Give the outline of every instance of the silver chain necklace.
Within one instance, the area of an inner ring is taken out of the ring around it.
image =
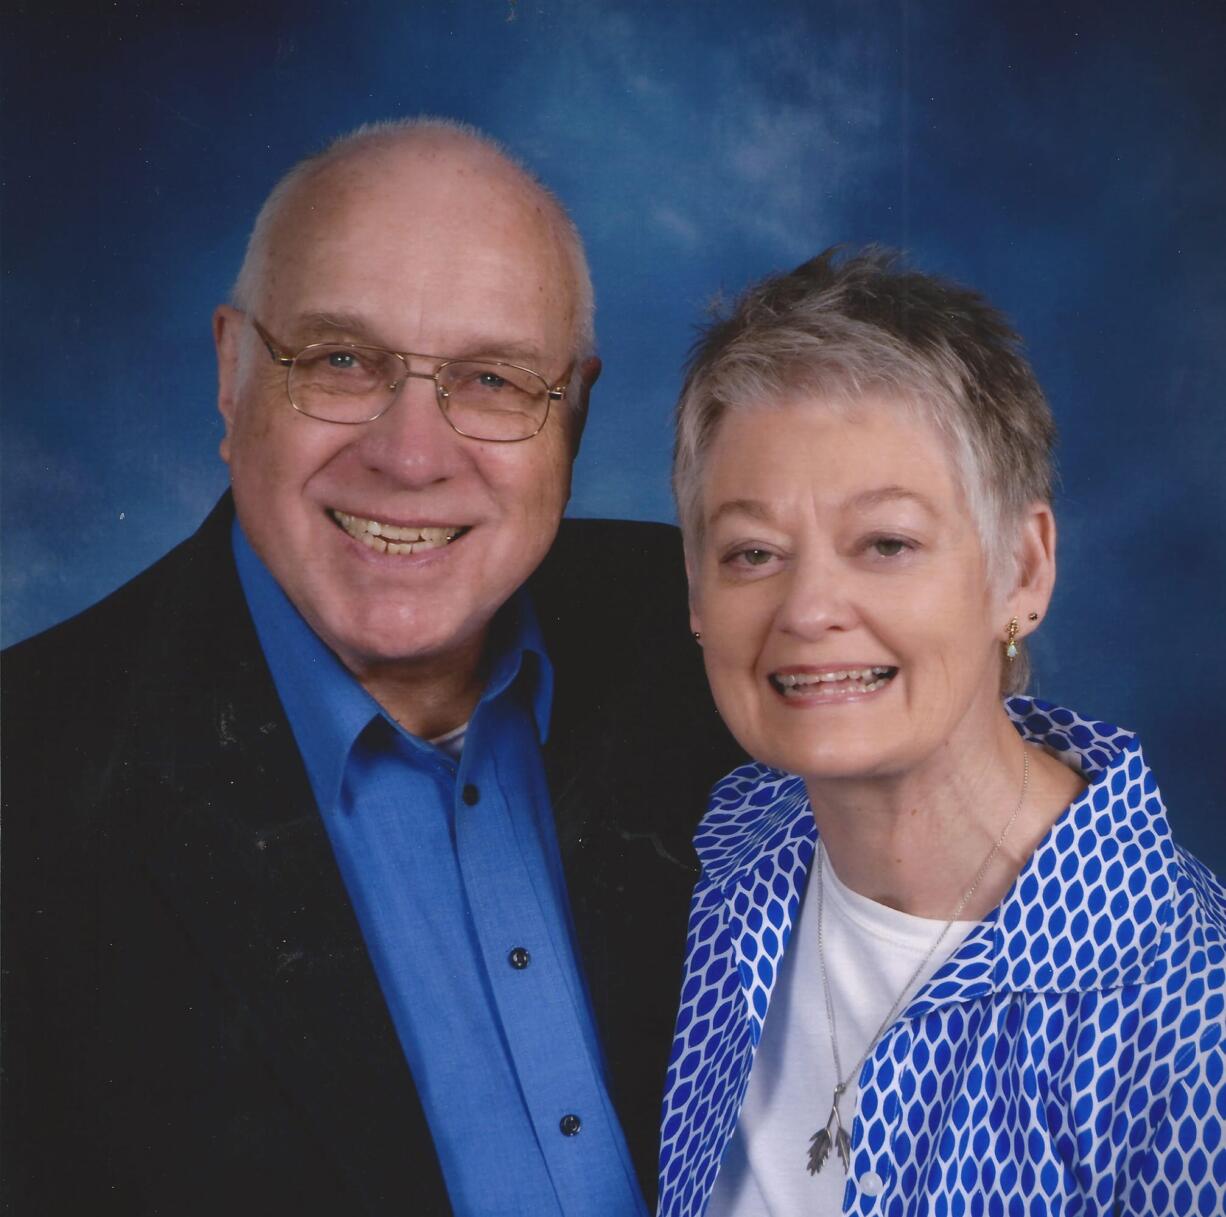
[[[844,1076],[839,1051],[834,1007],[828,979],[824,951],[823,922],[824,893],[823,874],[824,850],[819,837],[816,860],[818,959],[831,1041],[836,1080],[830,1114],[824,1126],[819,1128],[810,1139],[807,1168],[811,1175],[816,1175],[826,1164],[833,1146],[846,1174],[850,1164],[850,1137],[843,1125],[839,1109],[840,1099],[898,1014],[908,993],[978,888],[1018,817],[1027,793],[1029,776],[1029,757],[1024,753],[1021,791],[1011,814],[970,884],[936,938],[907,980],[853,1069]]]

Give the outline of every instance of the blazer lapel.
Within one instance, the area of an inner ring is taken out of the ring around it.
[[[132,791],[149,816],[144,863],[212,970],[233,995],[233,1008],[252,1022],[269,1064],[353,1177],[355,1192],[371,1199],[405,1195],[405,1169],[417,1177],[412,1194],[445,1200],[429,1130],[296,747],[256,640],[229,551],[229,512],[219,523],[216,511],[192,543],[197,548],[185,564],[185,583],[199,583],[200,595],[180,585],[173,603],[188,606],[168,632],[176,639],[183,676],[176,689],[164,691],[163,721],[174,724],[176,759],[172,787]]]

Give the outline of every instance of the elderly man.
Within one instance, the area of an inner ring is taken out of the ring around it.
[[[656,1126],[692,871],[687,837],[707,786],[730,761],[688,642],[679,549],[669,529],[649,525],[560,522],[592,381],[591,291],[580,242],[556,200],[480,135],[442,121],[367,127],[297,167],[275,189],[258,218],[232,303],[214,315],[231,490],[195,536],[95,608],[5,655],[4,1199],[16,1213],[636,1214],[654,1188]]]

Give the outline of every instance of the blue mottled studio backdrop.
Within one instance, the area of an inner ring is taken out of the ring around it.
[[[596,279],[604,372],[578,468],[573,513],[668,519],[668,417],[693,322],[709,299],[838,242],[880,241],[909,248],[921,266],[974,283],[1016,318],[1061,423],[1061,575],[1053,610],[1036,641],[1039,692],[1141,731],[1183,841],[1226,872],[1224,629],[1226,420],[1226,10],[1217,0],[1098,4],[809,0],[747,6],[740,0],[640,4],[570,0],[172,2],[12,0],[5,20],[3,212],[3,640],[13,642],[78,611],[129,577],[195,528],[225,484],[214,401],[210,309],[225,296],[260,199],[289,163],[363,120],[428,112],[467,119],[502,139],[563,196],[587,239]]]

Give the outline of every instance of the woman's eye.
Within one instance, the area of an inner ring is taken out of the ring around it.
[[[887,537],[874,540],[871,547],[880,556],[889,558],[897,556],[910,547],[907,542],[900,539]]]
[[[735,565],[757,567],[767,564],[775,556],[772,552],[764,549],[756,548],[748,548],[732,552],[726,560]]]

